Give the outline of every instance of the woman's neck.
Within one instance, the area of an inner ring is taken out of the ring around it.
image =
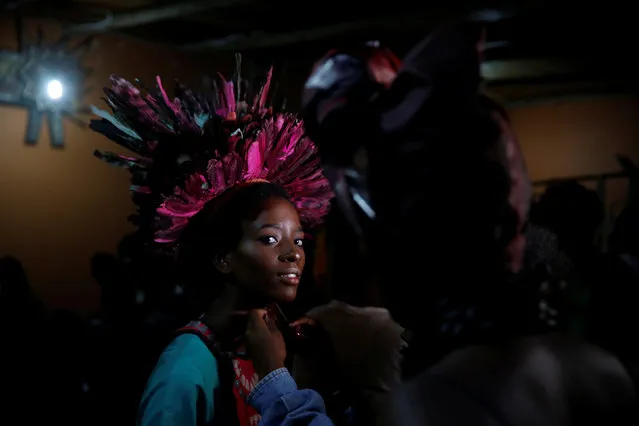
[[[266,306],[265,302],[240,291],[237,287],[227,284],[219,295],[201,317],[201,321],[205,323],[221,340],[233,340],[240,336],[244,333],[248,316],[248,312],[252,309],[259,308]]]

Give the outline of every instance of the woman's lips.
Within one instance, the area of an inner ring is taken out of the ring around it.
[[[278,274],[278,278],[285,284],[289,286],[295,286],[299,285],[300,279],[300,275],[297,273],[281,273],[283,274]]]

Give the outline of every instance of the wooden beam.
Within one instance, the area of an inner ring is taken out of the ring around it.
[[[151,7],[155,5],[155,0],[73,0],[73,3],[76,3],[76,7],[88,6],[94,8],[99,8],[104,10],[108,9],[112,10],[117,8],[119,10],[128,10]]]
[[[125,12],[111,15],[101,22],[67,26],[64,31],[69,34],[78,34],[97,33],[125,29],[152,23],[174,19],[181,17],[204,12],[209,10],[218,8],[245,5],[250,2],[247,0],[197,0],[199,1],[182,2],[129,12]]]
[[[492,86],[488,83],[487,90],[504,104],[509,107],[525,107],[530,105],[560,102],[569,102],[612,97],[635,97],[639,95],[639,84],[626,79],[614,79],[599,81],[579,79],[559,83],[545,82],[539,82],[535,84],[515,83],[505,86]]]
[[[219,50],[224,51],[238,51],[269,48],[288,46],[303,43],[336,39],[360,32],[403,33],[416,33],[425,34],[432,28],[440,22],[452,19],[488,20],[507,19],[512,13],[499,13],[493,10],[489,17],[480,10],[428,10],[418,10],[406,15],[396,15],[370,18],[362,17],[356,21],[339,23],[318,27],[284,33],[268,34],[257,32],[249,35],[237,34],[226,37],[213,39],[183,46],[183,50],[194,51]]]
[[[624,172],[609,173],[588,175],[582,175],[563,178],[557,178],[534,181],[533,184],[535,186],[547,186],[551,184],[564,182],[575,181],[581,182],[605,180],[610,179],[614,179],[629,178],[630,174],[624,171]]]
[[[347,22],[338,24],[310,29],[278,34],[265,34],[261,32],[255,32],[248,36],[240,34],[231,35],[226,37],[207,40],[182,47],[182,49],[189,51],[220,50],[218,51],[239,51],[288,46],[295,44],[329,39],[343,35],[352,31],[367,28],[366,22]]]
[[[482,64],[482,75],[488,82],[495,81],[501,81],[555,77],[577,74],[583,71],[584,67],[583,61],[567,59],[529,58],[531,59],[503,60],[499,60],[487,61]]]

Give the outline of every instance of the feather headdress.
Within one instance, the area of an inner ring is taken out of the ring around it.
[[[92,111],[102,119],[91,121],[91,128],[137,154],[136,158],[99,151],[95,155],[110,163],[128,168],[132,175],[132,189],[139,213],[131,219],[143,230],[152,233],[157,243],[174,243],[190,219],[202,209],[204,205],[230,188],[251,181],[267,181],[281,186],[287,190],[305,225],[316,226],[328,211],[332,194],[328,180],[324,177],[315,145],[305,134],[303,123],[294,114],[274,112],[266,103],[273,70],[249,104],[247,91],[241,92],[242,84],[224,80],[221,76],[221,88],[215,84],[211,93],[198,95],[180,85],[176,89],[175,97],[171,100],[157,77],[157,93],[151,93],[117,76],[111,76],[112,87],[105,89],[105,100],[112,110],[112,114],[94,107]]]

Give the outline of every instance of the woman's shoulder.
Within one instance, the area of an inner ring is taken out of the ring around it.
[[[212,388],[215,387],[215,383],[219,382],[218,367],[218,361],[207,345],[197,335],[185,333],[177,336],[165,349],[159,359],[154,372],[154,376],[165,376],[173,382],[177,380],[182,381],[197,382]]]
[[[154,424],[174,424],[178,418],[180,424],[195,424],[195,413],[193,409],[198,411],[197,415],[210,420],[213,418],[215,389],[219,388],[219,377],[216,359],[206,345],[198,336],[191,334],[180,334],[165,349],[159,359],[154,370],[149,379],[140,404],[140,418],[139,425]]]

